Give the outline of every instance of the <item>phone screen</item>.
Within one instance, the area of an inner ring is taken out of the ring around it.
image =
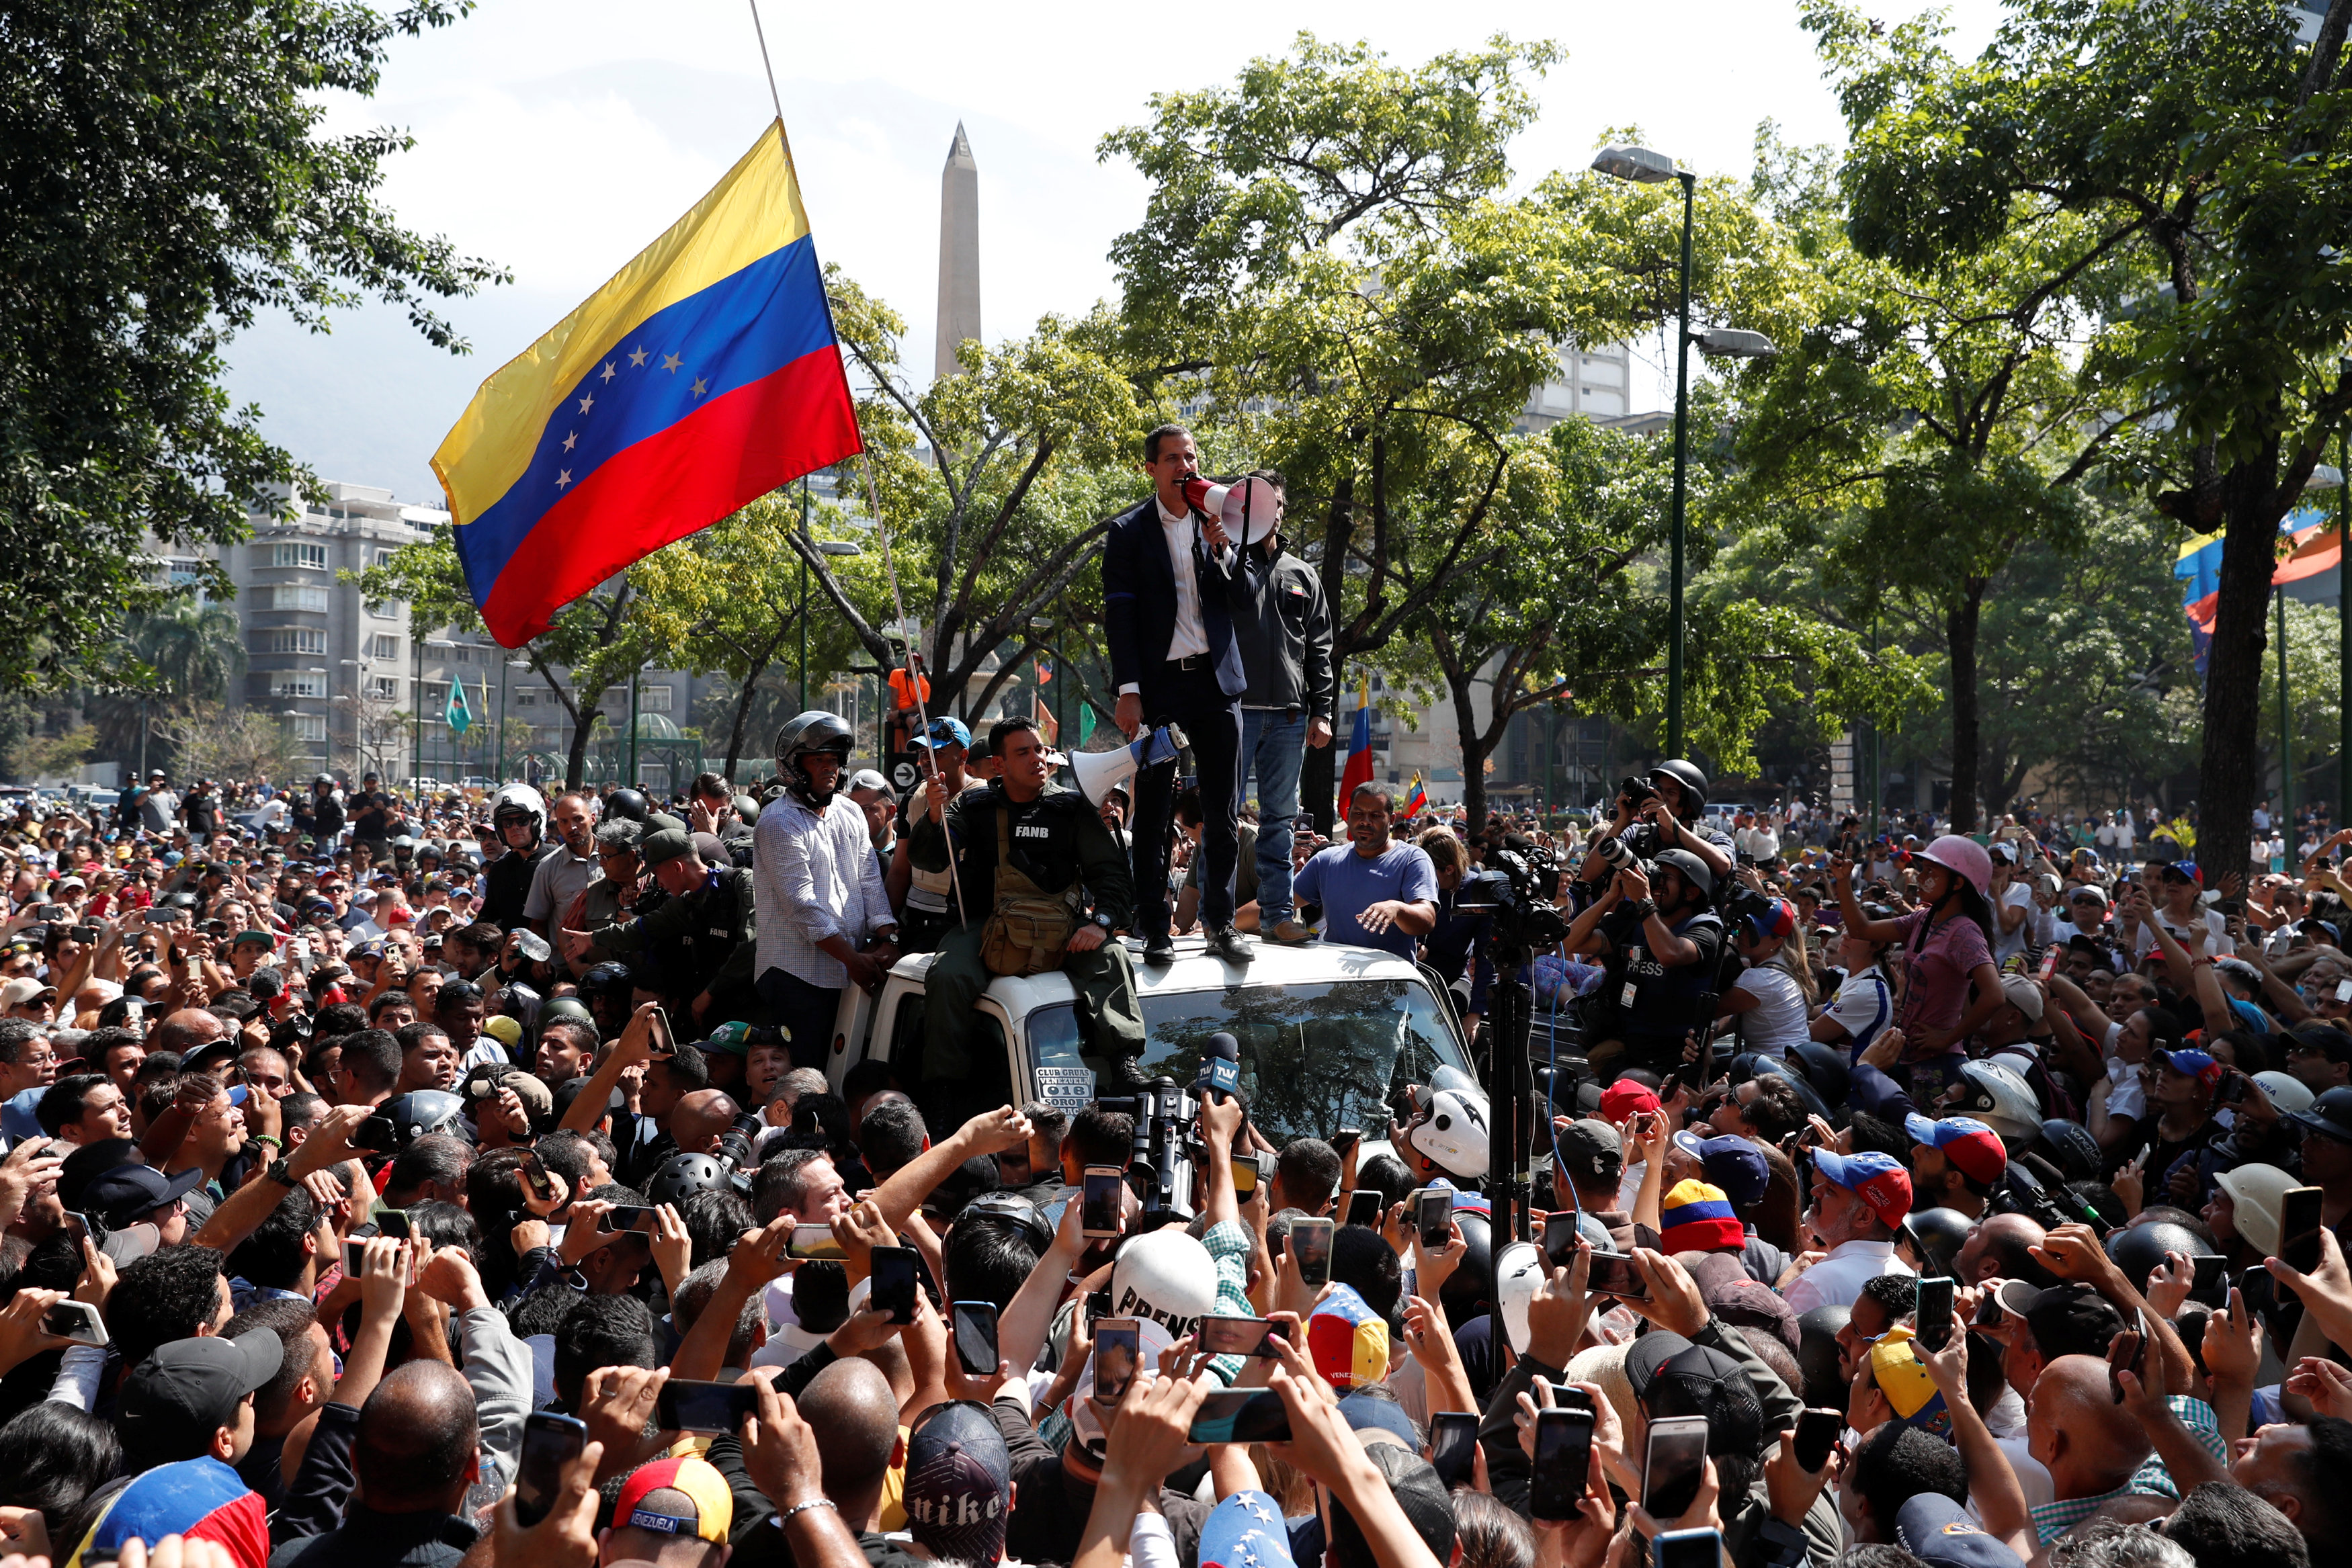
[[[1534,1456],[1530,1478],[1529,1513],[1537,1520],[1551,1521],[1574,1520],[1588,1480],[1591,1447],[1595,1421],[1591,1412],[1556,1408],[1538,1411],[1536,1421]],[[1703,1454],[1705,1422],[1701,1419],[1701,1448]],[[1652,1454],[1657,1450],[1654,1428]]]
[[[1844,1413],[1837,1410],[1808,1408],[1801,1412],[1794,1446],[1796,1461],[1806,1473],[1819,1473],[1826,1464],[1844,1425]]]
[[[992,1302],[960,1301],[952,1303],[952,1334],[959,1361],[966,1375],[984,1377],[995,1375],[1000,1364],[997,1309]]]
[[[1954,1300],[1955,1281],[1946,1277],[1930,1277],[1919,1280],[1916,1289],[1916,1340],[1920,1346],[1932,1353],[1943,1350],[1949,1343]]]
[[[2301,1272],[2309,1273],[2316,1269],[2321,1256],[2322,1190],[2316,1186],[2303,1186],[2286,1190],[2281,1200],[2280,1259]]]
[[[1451,1189],[1430,1189],[1421,1195],[1417,1221],[1420,1242],[1428,1250],[1441,1249],[1449,1243],[1452,1222],[1451,1218],[1454,1195]]]
[[[1544,1222],[1541,1241],[1541,1249],[1549,1263],[1554,1267],[1567,1267],[1572,1262],[1577,1237],[1577,1213],[1573,1209],[1549,1213]]]
[[[516,1511],[519,1521],[528,1527],[544,1518],[560,1492],[562,1470],[583,1451],[589,1433],[584,1423],[575,1418],[536,1411],[527,1417],[516,1477]]]
[[[786,1256],[794,1260],[846,1260],[847,1253],[828,1225],[803,1224],[795,1226],[786,1248]]]
[[[1188,1441],[1200,1444],[1228,1443],[1287,1442],[1291,1436],[1286,1411],[1278,1394],[1267,1389],[1225,1389],[1209,1394],[1197,1409],[1188,1433]]]
[[[96,1310],[84,1302],[67,1300],[57,1302],[43,1314],[41,1328],[45,1333],[82,1343],[102,1345],[106,1343],[106,1336],[99,1322]]]
[[[368,1153],[388,1154],[395,1152],[398,1145],[397,1128],[389,1117],[375,1114],[362,1121],[348,1140],[354,1149]]]
[[[1648,1288],[1629,1255],[1597,1251],[1591,1254],[1587,1288],[1593,1293],[1613,1296],[1622,1300],[1648,1300]]]
[[[375,1218],[379,1235],[400,1239],[413,1239],[413,1233],[410,1217],[405,1210],[387,1209],[378,1214]]]
[[[871,1307],[889,1312],[891,1322],[903,1324],[913,1322],[918,1284],[915,1249],[898,1247],[876,1247],[870,1253]]]
[[[1091,1238],[1107,1238],[1121,1236],[1123,1173],[1109,1167],[1088,1167],[1082,1177],[1082,1235]]]
[[[1232,1354],[1272,1359],[1276,1354],[1271,1343],[1283,1336],[1275,1324],[1263,1318],[1205,1315],[1199,1320],[1196,1344],[1202,1352],[1212,1354]]]
[[[1335,1227],[1330,1219],[1322,1218],[1293,1220],[1287,1234],[1286,1246],[1296,1259],[1301,1282],[1318,1289],[1329,1281]]]
[[[1449,1491],[1456,1486],[1468,1484],[1474,1479],[1479,1416],[1469,1412],[1446,1411],[1433,1413],[1430,1420],[1431,1462],[1440,1480]]]
[[[757,1413],[759,1395],[755,1385],[673,1380],[663,1385],[657,1398],[656,1420],[660,1429],[712,1434],[730,1434],[739,1432],[746,1416]]]
[[[365,1239],[349,1239],[344,1243],[344,1254],[343,1271],[346,1276],[356,1278],[362,1272]]]
[[[1669,1417],[1650,1422],[1642,1501],[1654,1519],[1670,1520],[1681,1517],[1692,1506],[1702,1480],[1708,1429],[1705,1417]],[[1538,1472],[1543,1469],[1539,1454],[1536,1468]]]
[[[521,1179],[530,1188],[533,1197],[541,1201],[552,1199],[555,1196],[555,1190],[552,1181],[544,1171],[530,1166],[525,1166],[520,1168]]]
[[[1722,1538],[1718,1531],[1711,1529],[1661,1532],[1653,1542],[1654,1568],[1717,1568],[1723,1558]]]
[[[1137,1321],[1132,1318],[1099,1320],[1094,1326],[1093,1340],[1094,1397],[1108,1404],[1123,1399],[1135,1375],[1139,1357],[1139,1337]]]
[[[649,1052],[656,1057],[670,1057],[676,1054],[676,1045],[666,1009],[656,1003],[652,1009],[649,1019]]]
[[[1256,1155],[1234,1155],[1228,1161],[1237,1198],[1245,1199],[1255,1194],[1259,1184],[1260,1171]]]
[[[1379,1226],[1384,1207],[1384,1196],[1379,1189],[1357,1189],[1350,1194],[1344,1223],[1375,1228]]]
[[[599,1230],[606,1232],[634,1232],[649,1235],[658,1233],[658,1215],[654,1207],[646,1206],[616,1205],[600,1217]]]

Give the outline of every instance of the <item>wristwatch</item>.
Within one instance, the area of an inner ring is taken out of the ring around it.
[[[290,1175],[289,1160],[282,1155],[269,1163],[265,1168],[263,1173],[266,1178],[289,1189],[298,1185],[297,1179]]]
[[[1107,933],[1113,929],[1113,921],[1106,915],[1098,912],[1092,916],[1092,922]]]

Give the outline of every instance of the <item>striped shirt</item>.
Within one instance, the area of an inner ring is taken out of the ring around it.
[[[2034,1507],[2031,1511],[2041,1543],[2049,1545],[2115,1498],[2133,1494],[2157,1495],[2179,1500],[2181,1491],[2161,1458],[2152,1453],[2123,1486],[2093,1497],[2065,1500]],[[2227,1464],[2227,1446],[2211,1405],[2189,1396],[2170,1395],[2165,1401],[2199,1444],[2219,1462]]]

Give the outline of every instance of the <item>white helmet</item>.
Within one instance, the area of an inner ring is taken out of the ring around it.
[[[1111,1316],[1137,1318],[1160,1323],[1173,1338],[1192,1332],[1201,1315],[1215,1311],[1217,1295],[1215,1265],[1204,1245],[1180,1227],[1171,1225],[1126,1240],[1119,1249],[1110,1280]]]
[[[1450,1067],[1439,1066],[1432,1075],[1429,1095],[1423,1113],[1406,1131],[1406,1142],[1423,1160],[1460,1179],[1476,1181],[1486,1176],[1490,1159],[1489,1104],[1486,1094],[1467,1076]]]
[[[1531,1342],[1529,1316],[1531,1303],[1549,1278],[1541,1250],[1532,1243],[1519,1240],[1506,1247],[1496,1263],[1497,1285],[1502,1320],[1514,1351],[1525,1354]]]
[[[2253,1080],[2280,1112],[2290,1114],[2309,1109],[2315,1099],[2312,1090],[2289,1073],[2273,1070],[2252,1074]]]
[[[499,790],[494,799],[491,816],[493,825],[502,827],[501,818],[510,813],[521,812],[532,820],[534,837],[544,837],[548,815],[546,803],[538,790],[529,785],[518,783],[509,785]]]
[[[1959,1066],[1966,1092],[1946,1113],[1966,1113],[1985,1122],[2014,1151],[2032,1144],[2040,1136],[2042,1113],[2038,1100],[2027,1083],[2011,1069],[1993,1062],[1970,1061]]]

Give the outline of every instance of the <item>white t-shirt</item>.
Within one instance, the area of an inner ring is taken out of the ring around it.
[[[1869,967],[1845,978],[1827,1013],[1848,1031],[1846,1048],[1852,1057],[1867,1048],[1892,1021],[1893,1009],[1891,987],[1880,970]]]
[[[2008,908],[2022,908],[2026,915],[2014,930],[2003,930],[1997,911],[1994,925],[1993,956],[1996,967],[2010,956],[2022,955],[2026,950],[2033,926],[2032,894],[2031,888],[2021,883],[2013,883],[2000,895],[1999,905]]]
[[[1733,983],[1733,989],[1757,998],[1759,1005],[1738,1017],[1744,1049],[1776,1058],[1786,1058],[1793,1048],[1809,1039],[1807,1009],[1803,993],[1795,977],[1778,964],[1769,963],[1746,969]]]
[[[2221,946],[2227,940],[2227,920],[2218,910],[2207,909],[2200,912],[2207,935],[2203,950],[2208,956],[2233,950]],[[2192,914],[2189,924],[2176,921],[2159,908],[2155,917],[2168,933],[2185,944],[2190,932],[2196,929],[2194,923],[2200,917],[2199,914]],[[2139,956],[2143,958],[2159,950],[2155,935],[2143,925],[2137,931]]]

